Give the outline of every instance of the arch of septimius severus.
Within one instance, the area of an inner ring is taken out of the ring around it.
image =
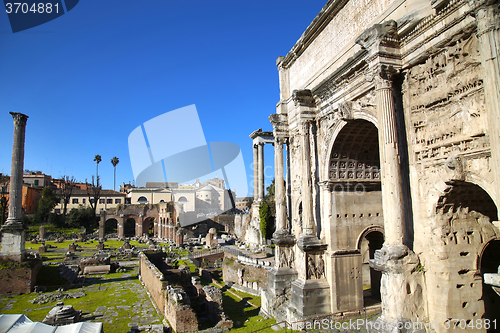
[[[500,234],[498,220],[500,200],[500,27],[499,2],[495,0],[329,0],[286,56],[278,58],[280,97],[275,114],[269,117],[273,127],[276,180],[276,231],[273,237],[277,249],[275,267],[269,272],[267,289],[263,291],[262,310],[275,318],[291,322],[363,307],[363,287],[370,289],[373,298],[381,297],[382,315],[378,321],[387,325],[403,322],[438,323],[430,331],[446,332],[450,319],[463,320],[462,331],[485,332],[484,320],[495,320],[500,328],[500,297],[493,286],[484,282],[484,274],[496,274],[500,261]],[[288,182],[284,181],[285,162]],[[287,161],[282,160],[285,146]]]

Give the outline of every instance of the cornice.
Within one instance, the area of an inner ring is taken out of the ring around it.
[[[285,57],[278,58],[279,66],[284,68],[288,68],[307,48],[316,37],[316,36],[320,34],[328,24],[344,6],[349,0],[329,0],[327,4],[323,7],[317,16],[313,20],[299,39]]]

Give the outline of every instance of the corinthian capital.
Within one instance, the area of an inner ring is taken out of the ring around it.
[[[28,116],[21,113],[12,112],[8,112],[12,115],[14,122],[14,126],[17,127],[22,127],[26,126],[26,121],[27,123]]]
[[[373,69],[373,74],[375,81],[375,85],[376,89],[392,89],[392,84],[394,75],[397,74],[397,70],[392,67],[393,66],[383,65],[382,64],[377,66],[377,67]]]

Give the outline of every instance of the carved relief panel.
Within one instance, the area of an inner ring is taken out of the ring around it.
[[[414,161],[419,162],[445,158],[452,154],[485,148],[489,146],[489,141],[486,135],[487,122],[484,110],[483,72],[478,55],[478,42],[476,36],[472,35],[461,39],[443,49],[440,53],[432,56],[423,64],[415,66],[408,71],[404,82],[405,109],[410,110],[411,128],[411,145],[413,152]]]

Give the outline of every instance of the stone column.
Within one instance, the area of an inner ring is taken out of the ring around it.
[[[254,200],[257,200],[259,187],[258,186],[258,149],[256,144],[254,144],[253,147],[253,192]]]
[[[259,143],[258,146],[258,200],[263,200],[264,198],[264,147],[264,143]]]
[[[25,131],[28,116],[20,113],[10,112],[13,118],[14,124],[13,149],[12,156],[10,184],[9,197],[9,208],[8,217],[1,229],[2,233],[2,245],[0,255],[20,262],[23,259],[25,248],[24,224],[22,220],[22,196],[24,157]]]
[[[385,245],[392,246],[403,246],[404,242],[404,213],[401,168],[399,162],[399,146],[396,123],[395,104],[393,96],[393,90],[390,70],[382,65],[376,70],[375,77],[375,85],[377,104],[377,114],[379,121],[379,128],[378,132],[381,167],[382,193],[382,197],[384,220]]]
[[[121,214],[117,222],[117,237],[121,239],[124,238],[124,230],[125,218],[123,214]]]
[[[286,212],[285,189],[284,175],[283,154],[283,138],[276,137],[274,146],[275,156],[275,193],[276,215],[276,231],[284,230],[288,235],[288,231],[286,229]]]
[[[471,4],[474,8],[477,25],[477,35],[480,47],[481,61],[485,72],[484,83],[485,105],[488,119],[491,151],[491,160],[490,165],[494,177],[496,192],[496,205],[500,208],[500,107],[500,22],[499,5],[498,0],[470,0]]]
[[[302,234],[314,235],[314,221],[312,213],[313,211],[312,204],[312,186],[310,158],[310,144],[309,131],[310,123],[307,121],[303,121],[300,126],[300,134],[302,142],[302,205],[302,219],[303,217],[302,226]]]
[[[105,229],[106,213],[107,212],[103,211],[100,216],[98,234],[99,240],[103,240],[105,236]]]

